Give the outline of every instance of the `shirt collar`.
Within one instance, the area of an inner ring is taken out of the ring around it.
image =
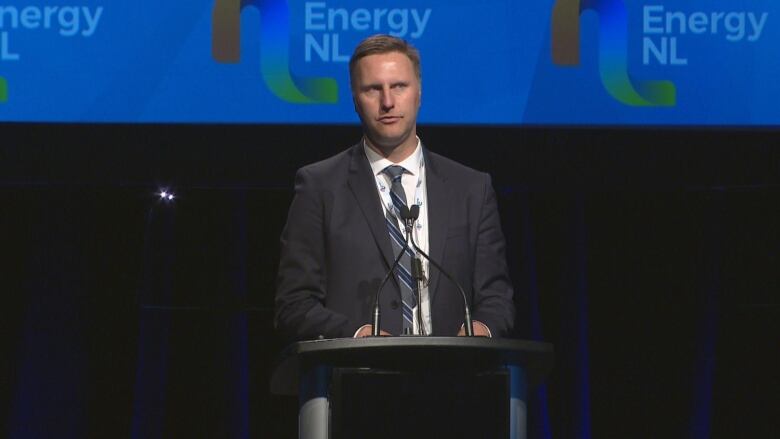
[[[385,168],[391,165],[395,165],[402,166],[406,172],[416,176],[419,172],[420,162],[420,157],[422,153],[420,137],[417,137],[417,145],[413,153],[408,157],[399,163],[395,163],[382,156],[369,147],[364,138],[362,142],[364,151],[369,162],[374,175],[381,175]]]

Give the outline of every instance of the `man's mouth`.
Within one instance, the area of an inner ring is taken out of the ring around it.
[[[380,123],[387,124],[391,124],[396,122],[400,120],[402,116],[383,116],[378,119]]]

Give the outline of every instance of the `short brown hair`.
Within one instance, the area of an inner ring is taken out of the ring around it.
[[[371,55],[398,52],[407,56],[412,63],[418,81],[421,81],[420,55],[416,48],[406,41],[400,38],[385,34],[376,34],[361,41],[355,49],[350,59],[349,63],[350,85],[353,86],[354,75],[357,63],[363,58]]]

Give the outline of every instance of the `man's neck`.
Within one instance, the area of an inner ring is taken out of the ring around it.
[[[378,154],[394,163],[399,163],[401,162],[413,154],[416,149],[418,143],[418,139],[416,135],[414,135],[399,145],[394,147],[382,148],[375,145],[366,137],[364,137],[366,145]]]

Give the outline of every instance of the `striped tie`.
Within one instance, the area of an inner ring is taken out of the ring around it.
[[[383,170],[392,179],[390,194],[394,209],[386,209],[386,222],[396,256],[403,249],[405,242],[404,234],[400,231],[397,213],[402,210],[402,206],[406,206],[406,196],[401,181],[404,168],[396,165],[391,165]],[[411,274],[411,261],[412,253],[411,249],[407,249],[406,253],[400,260],[396,270],[401,292],[403,309],[402,309],[404,333],[413,333],[413,310],[416,304],[415,296],[417,288]]]

